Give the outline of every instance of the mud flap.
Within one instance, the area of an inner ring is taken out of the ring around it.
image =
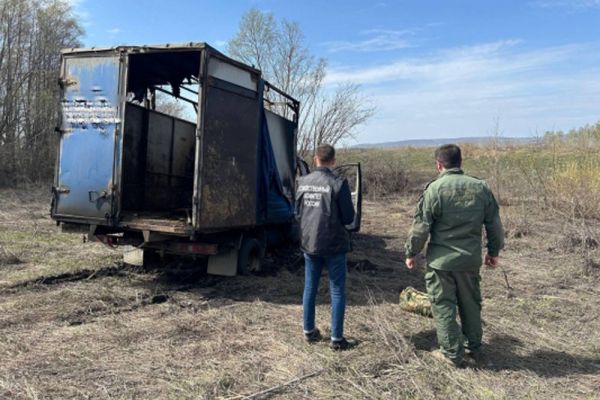
[[[144,250],[131,246],[124,246],[123,259],[123,263],[135,266],[140,266],[140,267],[144,265]]]
[[[237,274],[238,258],[238,250],[235,248],[226,253],[210,256],[208,259],[207,273],[212,275],[229,276],[234,276]]]

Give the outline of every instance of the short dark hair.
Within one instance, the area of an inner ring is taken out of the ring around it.
[[[319,162],[326,164],[330,164],[335,158],[335,151],[334,147],[328,144],[320,144],[316,149],[315,155]]]
[[[435,159],[441,163],[445,169],[456,168],[460,168],[462,163],[462,159],[461,150],[457,145],[453,144],[449,144],[438,147],[435,151]]]

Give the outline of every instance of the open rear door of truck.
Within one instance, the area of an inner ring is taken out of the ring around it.
[[[61,85],[62,89],[60,139],[56,176],[53,191],[54,197],[53,216],[68,219],[107,222],[114,216],[117,204],[115,197],[120,159],[119,131],[120,127],[119,84],[122,71],[120,57],[113,52],[109,55],[97,56],[81,55],[63,58]]]
[[[339,166],[334,169],[334,173],[347,179],[349,184],[355,211],[355,219],[350,225],[346,225],[346,229],[351,232],[358,232],[360,229],[362,213],[362,180],[361,167],[360,163],[354,163],[352,164],[347,164]]]

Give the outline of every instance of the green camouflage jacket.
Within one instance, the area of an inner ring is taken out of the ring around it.
[[[413,257],[421,251],[430,236],[427,252],[427,261],[429,266],[436,269],[452,271],[461,271],[478,270],[482,263],[482,227],[485,225],[488,255],[497,256],[504,245],[504,236],[497,202],[488,185],[482,180],[464,174],[460,168],[445,170],[434,180],[427,185],[419,201],[405,249],[407,258]]]

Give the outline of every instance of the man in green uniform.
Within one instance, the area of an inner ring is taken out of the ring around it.
[[[427,185],[419,201],[406,245],[406,266],[411,270],[415,265],[415,258],[430,237],[426,255],[427,265],[425,276],[427,292],[432,304],[432,311],[437,330],[437,337],[440,350],[433,353],[436,357],[461,366],[465,351],[475,359],[479,359],[482,343],[480,278],[479,272],[482,262],[482,227],[486,228],[487,252],[483,261],[490,267],[497,267],[499,252],[504,246],[503,232],[498,205],[490,189],[484,181],[464,174],[461,168],[462,158],[460,148],[455,145],[444,145],[435,150],[436,165],[439,176]],[[456,321],[457,308],[460,316],[461,326]]]

